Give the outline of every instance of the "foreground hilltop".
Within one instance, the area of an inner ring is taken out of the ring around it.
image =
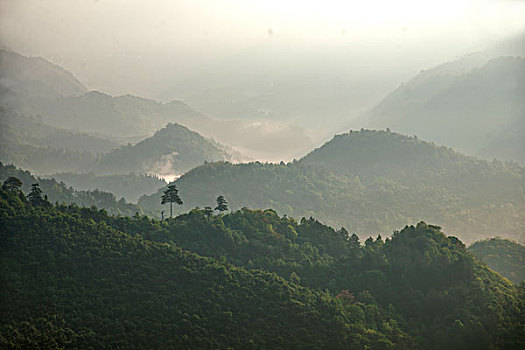
[[[245,207],[256,208],[273,208],[280,213],[299,217],[315,216],[335,226],[344,226],[350,231],[363,235],[389,232],[406,224],[422,220],[441,223],[450,232],[458,235],[467,242],[498,234],[523,240],[523,213],[525,208],[524,169],[514,163],[489,162],[460,154],[449,148],[439,146],[411,137],[387,131],[364,130],[340,135],[296,162],[285,164],[263,164],[258,162],[246,164],[214,163],[201,166],[192,170],[176,181],[184,201],[183,210],[211,205],[218,195],[225,195],[233,209]],[[157,194],[142,197],[138,203],[149,210],[161,210],[160,199],[162,188]]]
[[[23,348],[27,346],[85,348],[143,347],[224,348],[310,348],[314,349],[373,348],[383,349],[410,348],[434,349],[453,348],[469,349],[518,348],[522,342],[519,319],[523,308],[523,293],[509,282],[475,260],[457,238],[445,236],[438,227],[421,223],[394,233],[392,239],[370,238],[361,246],[358,238],[343,230],[336,231],[312,219],[299,222],[287,217],[279,217],[273,210],[255,211],[246,209],[225,215],[214,215],[197,209],[176,218],[161,222],[144,217],[110,217],[103,211],[72,206],[44,206],[28,203],[19,191],[0,189],[1,253],[2,284],[0,342],[4,347]]]

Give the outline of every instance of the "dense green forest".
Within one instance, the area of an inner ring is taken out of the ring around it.
[[[451,149],[392,132],[363,130],[338,136],[298,161],[278,164],[265,164],[258,162],[246,164],[232,164],[224,162],[206,164],[190,171],[175,181],[185,200],[181,212],[198,206],[203,208],[213,202],[215,197],[221,194],[227,198],[232,208],[271,208],[282,214],[296,217],[313,216],[331,225],[364,235],[388,232],[419,221],[438,222],[448,231],[469,242],[497,234],[523,241],[525,202],[525,182],[524,169],[515,163],[489,162],[459,154]],[[157,194],[142,197],[138,205],[152,211],[160,209],[161,189]]]
[[[515,283],[518,284],[525,280],[525,246],[513,241],[499,238],[491,238],[485,240],[476,242],[469,247],[469,251],[474,255],[483,261],[491,268]]]
[[[162,222],[144,216],[112,217],[102,210],[71,205],[49,206],[27,201],[20,191],[0,190],[2,296],[0,306],[2,316],[0,341],[5,347],[24,348],[29,346],[78,348],[141,347],[222,348],[348,348],[393,349],[415,348],[434,349],[517,349],[523,346],[524,291],[477,261],[458,238],[444,236],[439,227],[422,223],[394,232],[392,239],[370,238],[360,245],[358,238],[343,229],[336,231],[312,218],[299,220],[279,216],[272,210],[242,210],[216,216],[211,210],[198,209]]]
[[[78,190],[66,185],[62,182],[58,182],[54,179],[38,178],[34,177],[30,172],[22,170],[13,165],[5,165],[0,162],[0,180],[4,181],[10,177],[14,177],[20,179],[22,183],[21,189],[25,192],[28,192],[32,184],[38,183],[43,191],[48,196],[48,200],[52,203],[65,203],[88,207],[95,206],[104,209],[113,214],[132,215],[138,212],[142,214],[142,209],[135,204],[129,203],[123,198],[118,199],[114,194],[108,192],[97,190]]]
[[[141,195],[154,193],[160,188],[166,185],[165,181],[154,175],[149,175],[143,174],[137,175],[133,174],[121,175],[97,175],[93,173],[85,173],[81,174],[69,173],[59,173],[48,176],[59,182],[63,182],[69,186],[81,190],[99,190],[113,193],[118,198],[124,197],[127,201],[136,202]]]
[[[394,343],[408,345],[414,343],[395,323],[376,326],[376,321],[388,321],[388,317],[377,315],[377,307],[366,302],[345,303],[327,292],[315,291],[261,270],[248,270],[182,250],[173,245],[154,242],[116,230],[107,224],[113,219],[97,209],[81,209],[75,206],[37,207],[30,205],[18,194],[1,191],[0,213],[2,222],[0,267],[2,271],[0,309],[2,314],[0,343],[3,347],[24,349],[30,347],[53,348],[243,348],[325,348],[330,349],[371,346],[391,349]]]

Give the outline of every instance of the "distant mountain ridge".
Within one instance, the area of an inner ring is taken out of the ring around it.
[[[391,128],[396,131],[409,134],[415,134],[423,138],[447,145],[464,152],[506,160],[524,161],[525,151],[518,139],[525,139],[525,134],[520,134],[512,144],[511,149],[502,147],[490,147],[490,145],[504,142],[507,130],[517,123],[524,123],[525,114],[525,59],[518,57],[500,57],[489,61],[479,68],[468,69],[471,65],[454,62],[424,71],[408,82],[403,84],[389,95],[366,115],[368,127],[377,128]]]
[[[48,70],[58,70],[60,79],[52,75],[49,79],[47,74],[35,74],[30,76],[34,81],[28,79],[24,71],[15,67],[29,65],[28,72],[39,71],[41,61],[5,51],[0,51],[0,60],[12,62],[4,65],[9,74],[4,79],[0,79],[0,104],[24,115],[40,116],[44,122],[50,125],[65,128],[77,129],[87,132],[105,135],[116,139],[129,138],[133,139],[151,136],[156,131],[169,123],[179,123],[217,141],[232,147],[236,160],[244,160],[252,158],[280,158],[284,152],[289,158],[298,157],[313,146],[312,140],[300,128],[270,120],[218,119],[200,112],[179,100],[164,103],[131,95],[113,96],[97,91],[87,91],[85,87],[76,85],[78,80],[65,70],[59,69],[47,61]],[[62,81],[65,86],[53,88],[47,85],[59,85]],[[35,84],[39,88],[31,88]]]
[[[87,92],[86,87],[69,71],[40,57],[26,57],[4,49],[0,49],[0,82],[3,88],[18,94],[35,96],[39,97],[54,98],[62,96],[66,96],[79,95]]]

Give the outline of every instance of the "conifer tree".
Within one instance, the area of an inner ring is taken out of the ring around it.
[[[31,189],[28,195],[27,196],[28,201],[34,206],[42,205],[41,204],[45,201],[42,197],[42,191],[38,183],[35,183],[31,185]]]
[[[175,184],[170,184],[164,192],[161,199],[161,204],[171,203],[170,204],[170,218],[172,218],[172,204],[175,203],[182,206],[183,202],[178,194],[178,189],[177,189]]]
[[[221,195],[222,196],[218,196],[216,200],[217,204],[217,207],[214,209],[222,212],[228,210],[228,207],[226,199]]]
[[[6,191],[11,193],[15,193],[20,190],[22,185],[22,181],[20,179],[11,176],[6,179],[2,185],[2,189]]]

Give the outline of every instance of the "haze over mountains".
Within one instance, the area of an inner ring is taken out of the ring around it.
[[[520,133],[525,115],[522,96],[524,91],[524,59],[517,57],[494,57],[505,52],[519,52],[512,43],[506,47],[469,55],[424,71],[394,91],[375,107],[375,103],[393,86],[352,71],[352,56],[337,55],[333,52],[325,53],[326,70],[316,66],[318,58],[297,52],[297,64],[292,60],[279,59],[276,53],[283,50],[265,48],[260,52],[248,52],[227,62],[217,63],[215,71],[210,66],[209,73],[180,84],[195,92],[181,95],[208,114],[200,112],[180,101],[164,103],[129,95],[115,97],[96,91],[89,92],[71,73],[40,58],[27,58],[5,50],[0,51],[4,70],[11,72],[2,78],[2,104],[26,115],[40,115],[44,122],[56,126],[76,129],[111,137],[119,143],[135,142],[150,135],[170,122],[180,123],[202,134],[232,147],[242,155],[239,159],[255,159],[275,161],[299,158],[337,132],[351,125],[355,127],[389,128],[450,146],[469,154],[505,160],[522,161],[524,147]],[[269,60],[251,74],[237,76],[228,88],[223,85],[230,73],[256,65],[260,55],[267,56]],[[219,82],[216,87],[206,83],[212,74],[224,74],[213,81]],[[38,71],[30,82],[21,71]],[[196,87],[205,84],[209,90],[197,92]],[[349,69],[344,74],[336,69]],[[375,88],[366,86],[376,84]]]
[[[247,159],[246,155],[274,159],[281,159],[283,150],[288,158],[297,156],[313,145],[312,141],[297,127],[291,127],[282,122],[263,120],[218,119],[202,114],[179,100],[165,103],[130,95],[114,97],[97,91],[87,92],[70,73],[41,58],[28,58],[6,50],[0,50],[1,61],[0,80],[2,91],[0,102],[6,107],[25,115],[40,116],[45,123],[63,128],[76,129],[91,133],[120,142],[137,141],[152,134],[169,123],[181,123],[207,136],[237,148],[233,152],[239,159]],[[32,76],[33,81],[21,73],[28,65],[32,67],[28,71],[40,71]],[[62,89],[55,88],[61,84],[65,84]],[[5,71],[11,72],[7,75],[1,76]],[[37,90],[37,94],[32,94],[31,90]]]
[[[0,349],[116,349],[124,348],[239,349],[500,350],[525,348],[525,286],[525,5],[524,1],[474,0],[349,2],[345,1],[160,0],[156,1],[2,0],[0,8]]]
[[[468,241],[490,236],[495,228],[491,221],[503,219],[508,224],[497,233],[522,240],[519,211],[523,206],[523,169],[514,165],[492,164],[462,156],[450,150],[392,133],[363,131],[340,136],[291,165],[209,165],[191,172],[177,182],[186,195],[184,208],[209,205],[215,195],[224,194],[231,200],[232,207],[276,208],[281,213],[296,216],[314,216],[334,225],[342,225],[362,235],[387,232],[419,219],[439,222],[449,231]],[[22,74],[9,73],[5,87],[18,86],[17,90],[3,94],[4,105],[2,123],[5,136],[4,162],[11,162],[40,174],[73,173],[92,174],[56,176],[66,181],[73,181],[83,189],[93,189],[94,175],[156,174],[172,179],[206,162],[242,160],[244,156],[233,149],[206,138],[178,123],[182,122],[207,132],[218,131],[235,143],[235,134],[263,152],[274,147],[277,152],[283,147],[282,138],[304,150],[304,145],[284,135],[288,131],[277,128],[268,134],[256,132],[275,122],[254,120],[248,121],[215,119],[198,112],[179,100],[166,104],[129,95],[113,97],[100,92],[86,92],[70,73],[40,59],[24,57],[2,50],[7,65],[16,67],[34,64],[31,68],[40,72],[32,83]],[[450,141],[469,146],[470,153],[489,153],[491,149],[511,149],[504,159],[521,154],[519,128],[513,128],[514,139],[492,137],[490,144],[477,134],[484,130],[522,123],[523,117],[519,96],[523,89],[524,60],[519,58],[505,57],[487,61],[487,55],[475,54],[425,72],[395,91],[370,113],[370,123],[403,123],[412,128],[418,128],[432,140],[438,136]],[[107,178],[103,189],[135,201],[141,195],[131,189],[125,191]],[[150,198],[143,197],[139,204],[148,211],[160,211],[157,193]],[[129,140],[139,140],[153,131],[139,143],[117,146]],[[26,117],[12,110],[36,115],[41,119]],[[31,94],[33,84],[38,84],[40,94]],[[72,136],[79,140],[74,146],[68,143]],[[145,182],[141,187],[151,193],[150,185]],[[66,127],[70,130],[48,126],[44,123]],[[311,188],[303,187],[311,182],[316,184]],[[494,119],[494,112],[505,117]],[[137,180],[130,175],[129,185]],[[242,173],[249,168],[251,175]],[[363,209],[368,205],[377,209]],[[34,130],[32,135],[23,130]],[[441,113],[450,119],[438,117]],[[474,219],[475,225],[466,224]]]
[[[478,66],[484,55],[479,54],[454,62],[447,63],[421,73],[413,79],[402,85],[388,96],[366,116],[370,127],[380,128],[389,127],[396,131],[412,134],[450,146],[464,152],[505,160],[525,161],[523,125],[525,117],[525,59],[517,57],[502,57],[491,60],[485,64]]]

